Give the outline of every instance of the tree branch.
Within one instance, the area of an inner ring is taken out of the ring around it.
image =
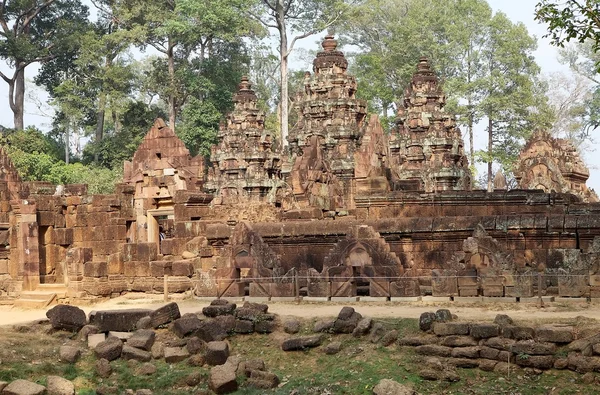
[[[273,11],[275,12],[276,10],[276,4],[272,4],[267,0],[262,0],[263,3]]]
[[[326,29],[330,26],[334,24],[340,17],[342,13],[338,13],[338,14],[324,25],[322,29],[316,29],[294,37],[284,57],[288,57],[292,51],[295,43],[298,40],[300,40],[315,34]]]
[[[0,78],[2,78],[6,83],[10,84],[12,81],[12,79],[9,79],[1,70],[0,73]]]
[[[263,25],[268,28],[273,28],[277,29],[279,27],[276,25],[268,23],[265,21],[260,17],[251,11],[249,11],[249,15]]]
[[[6,4],[7,0],[2,0],[2,2],[0,6],[0,25],[1,25],[4,32],[8,39],[8,35],[10,34],[10,30],[8,26],[7,21],[4,16]]]
[[[43,4],[38,7],[35,11],[24,20],[23,25],[23,26],[27,26],[30,24],[31,20],[35,18],[42,11],[56,1],[57,0],[46,0]]]

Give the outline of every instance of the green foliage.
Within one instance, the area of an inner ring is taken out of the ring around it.
[[[119,132],[113,131],[104,136],[101,141],[92,141],[85,146],[82,160],[84,164],[90,164],[95,162],[96,155],[98,158],[97,165],[110,169],[122,171],[123,166],[123,162],[131,160],[135,152],[156,118],[166,118],[164,110],[154,105],[148,107],[145,103],[138,101],[132,101],[128,103],[123,115],[123,118]]]
[[[564,1],[548,0],[542,0],[536,5],[535,14],[535,19],[548,25],[549,33],[544,37],[550,37],[553,44],[562,47],[573,38],[583,44],[587,39],[592,41],[593,47],[596,52],[600,50],[600,11],[597,0],[568,0]]]
[[[56,184],[62,184],[83,183],[88,184],[88,191],[93,194],[104,193],[109,193],[114,190],[114,184],[122,178],[122,168],[114,170],[83,165],[82,163],[66,164],[60,158],[60,148],[54,141],[37,129],[29,128],[21,131],[6,131],[2,137],[3,142],[7,147],[8,154],[21,177],[25,181],[46,181]]]
[[[4,130],[4,131],[1,137],[1,144],[10,146],[9,150],[18,150],[28,154],[39,153],[44,153],[55,160],[59,159],[61,155],[61,150],[58,144],[52,139],[43,133],[38,129],[34,127],[28,127],[27,129],[18,131],[11,129]]]
[[[15,116],[15,128],[19,129],[23,128],[23,100],[25,87],[23,82],[25,68],[30,64],[38,62],[44,63],[56,58],[62,57],[66,53],[70,53],[78,44],[77,38],[87,24],[88,9],[79,0],[31,1],[12,0],[3,2],[0,12],[0,25],[2,29],[0,36],[0,58],[5,60],[14,71],[12,76],[0,75],[9,86],[9,105]]]
[[[550,112],[537,78],[539,70],[533,59],[536,42],[522,23],[513,23],[502,13],[494,14],[486,0],[365,0],[355,11],[354,18],[348,20],[342,27],[344,41],[358,47],[359,51],[353,55],[352,71],[358,76],[358,95],[372,102],[372,109],[386,116],[393,115],[404,96],[404,90],[409,84],[420,56],[427,56],[448,95],[447,110],[458,115],[458,122],[468,128],[469,140],[473,140],[475,125],[482,121],[486,126],[491,118],[491,136],[493,148],[491,152],[476,156],[471,144],[471,162],[483,159],[501,164],[504,168],[510,168],[525,138],[537,127],[547,127]]]
[[[217,142],[217,135],[221,114],[211,101],[201,101],[192,97],[184,108],[182,114],[182,121],[177,129],[177,135],[185,144],[193,156],[200,154],[206,157],[210,157],[210,152],[211,146]]]

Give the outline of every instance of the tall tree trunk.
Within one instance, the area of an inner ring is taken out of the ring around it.
[[[280,109],[281,107],[280,119],[281,137],[282,147],[287,147],[288,143],[288,120],[289,116],[288,101],[288,49],[287,34],[285,22],[285,13],[284,6],[282,1],[278,1],[276,6],[277,10],[277,24],[280,36],[280,74],[281,78],[280,95]]]
[[[469,147],[470,151],[469,154],[470,166],[474,166],[474,147],[473,126],[473,115],[471,112],[468,116],[468,125],[469,143]]]
[[[103,134],[105,118],[106,97],[106,93],[102,90],[99,95],[97,118],[96,128],[95,135],[95,140],[97,144],[101,142],[103,138]],[[96,152],[94,156],[94,163],[97,165],[99,161],[99,152]]]
[[[71,123],[70,118],[67,118],[65,126],[65,133],[64,137],[65,149],[65,164],[69,164],[70,157],[69,152],[69,142],[70,144],[69,130],[71,126]]]
[[[25,87],[24,68],[19,68],[15,73],[14,97],[14,106],[13,110],[14,120],[14,126],[16,130],[24,130],[24,99]]]
[[[488,192],[493,192],[492,165],[492,157],[493,135],[493,124],[491,116],[488,121],[488,161],[487,166],[488,164],[488,177],[487,188]]]
[[[169,37],[167,54],[168,60],[168,68],[170,89],[169,98],[169,126],[171,130],[175,131],[176,112],[176,106],[175,83],[175,75],[174,52],[174,47],[171,42],[171,40]]]

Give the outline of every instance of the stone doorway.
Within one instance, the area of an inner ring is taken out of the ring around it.
[[[165,238],[169,238],[173,237],[174,225],[174,211],[172,207],[159,208],[161,209],[148,210],[147,215],[147,235],[149,243],[157,243],[159,252],[161,245],[161,232]]]

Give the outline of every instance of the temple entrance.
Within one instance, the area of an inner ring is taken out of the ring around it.
[[[157,243],[159,253],[161,250],[161,242],[166,239],[172,238],[174,231],[174,211],[172,206],[159,209],[149,210],[147,212],[147,234],[148,242],[152,242]]]

